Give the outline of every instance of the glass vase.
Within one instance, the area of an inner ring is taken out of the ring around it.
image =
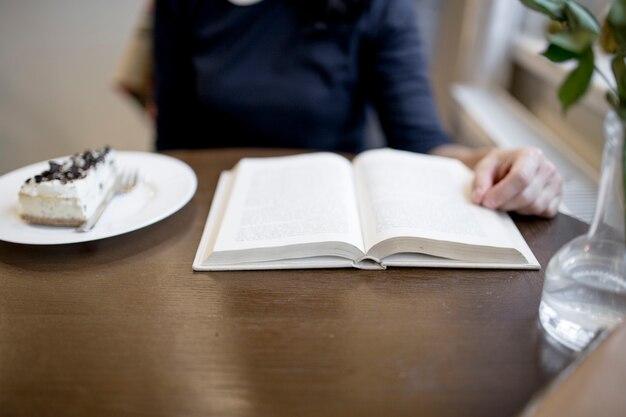
[[[605,120],[605,142],[598,199],[593,220],[588,233],[571,241],[561,248],[550,261],[546,271],[539,313],[540,322],[545,331],[554,339],[563,345],[575,351],[581,350],[592,340],[596,333],[604,328],[611,328],[623,320],[626,315],[626,265],[624,189],[624,123],[615,113],[610,113]]]

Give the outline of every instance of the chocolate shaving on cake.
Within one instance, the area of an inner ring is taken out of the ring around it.
[[[64,184],[68,182],[86,177],[89,170],[105,160],[107,154],[112,150],[107,146],[101,149],[92,151],[88,149],[82,153],[78,153],[74,155],[67,161],[62,164],[53,161],[49,161],[49,166],[48,170],[44,171],[39,175],[35,175],[34,179],[36,183],[58,180]],[[31,178],[28,178],[25,183],[30,183]]]

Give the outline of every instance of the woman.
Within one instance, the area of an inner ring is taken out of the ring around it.
[[[424,64],[412,0],[157,0],[155,15],[155,44],[157,115],[157,145],[158,149],[247,146],[298,147],[356,153],[365,149],[365,123],[367,106],[371,105],[377,111],[388,145],[398,149],[456,157],[477,171],[472,197],[475,202],[491,208],[552,217],[556,214],[561,194],[561,178],[538,150],[475,150],[451,144],[439,125]]]

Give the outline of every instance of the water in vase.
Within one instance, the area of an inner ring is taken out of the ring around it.
[[[579,350],[586,346],[598,331],[604,328],[612,328],[626,316],[626,259],[618,254],[623,253],[623,245],[612,241],[589,241],[588,236],[582,236],[572,243],[583,250],[572,250],[556,255],[561,258],[559,262],[551,262],[546,271],[542,300],[539,312],[541,323],[551,336],[566,346],[574,350]]]

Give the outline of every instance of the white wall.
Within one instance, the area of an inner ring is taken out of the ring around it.
[[[468,84],[487,88],[507,86],[510,78],[511,44],[521,23],[522,4],[517,1],[511,0],[449,0],[442,2],[440,22],[432,69],[434,87],[440,113],[447,128],[452,131],[455,114],[455,107],[450,93],[451,87],[455,84]]]
[[[144,0],[0,0],[0,175],[25,164],[108,144],[119,149],[146,150],[151,148],[152,138],[151,122],[142,115],[129,100],[115,91],[111,80],[121,53],[144,4]]]

